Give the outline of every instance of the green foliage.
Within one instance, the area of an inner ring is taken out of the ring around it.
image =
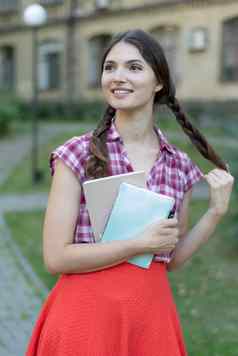
[[[6,137],[12,135],[16,128],[21,131],[21,127],[25,125],[27,122],[31,121],[35,114],[38,116],[41,121],[75,121],[98,121],[103,116],[106,105],[101,101],[85,101],[75,102],[70,105],[62,101],[39,101],[35,112],[31,103],[22,100],[18,98],[5,95],[0,97],[0,137]]]
[[[4,97],[3,94],[0,98],[0,137],[3,137],[9,134],[11,130],[11,126],[13,121],[15,120],[19,120],[20,118],[20,104],[17,98],[13,98],[6,95]]]
[[[64,133],[59,135],[51,140],[50,142],[43,146],[39,150],[39,155],[38,166],[39,170],[43,173],[43,178],[40,182],[35,185],[32,184],[31,168],[32,162],[30,152],[24,161],[19,163],[19,165],[15,168],[10,176],[4,184],[0,185],[0,194],[17,193],[25,193],[44,192],[48,192],[51,181],[50,169],[49,164],[49,158],[50,154],[53,150],[64,142],[68,139],[74,136],[80,135],[83,133],[81,129],[77,131]]]
[[[237,183],[235,186],[229,212],[219,225],[213,237],[178,271],[169,273],[169,277],[182,324],[189,356],[234,356],[238,348],[237,334],[238,316],[237,308],[238,288],[237,266],[238,246],[238,226],[237,222],[238,210],[237,200],[238,196]],[[6,213],[6,220],[12,231],[12,235],[35,271],[48,287],[52,288],[58,278],[49,274],[44,267],[42,256],[42,231],[44,211],[21,213]],[[81,134],[83,132],[74,132],[61,135],[55,138],[47,145],[42,148],[40,158],[40,166],[45,174],[45,180],[38,186],[33,189],[30,182],[29,169],[30,159],[23,161],[9,179],[6,186],[1,187],[1,192],[15,192],[49,191],[51,178],[48,163],[49,153],[56,147],[70,137]],[[174,139],[174,144],[188,153],[191,158],[206,172],[209,168],[206,162],[194,149],[189,142]],[[220,145],[219,153],[229,162],[232,174],[238,178],[238,165],[236,148],[232,150]],[[208,202],[203,200],[192,201],[190,210],[191,214],[190,228],[195,224],[206,210]],[[171,126],[170,131],[175,132]]]
[[[7,213],[5,214],[5,218],[8,224],[11,228],[12,235],[20,248],[23,255],[27,258],[35,272],[50,290],[56,281],[56,277],[51,275],[47,271],[44,266],[42,254],[42,230],[44,214],[42,211],[33,211],[35,212]]]
[[[217,122],[218,121],[225,121],[228,119],[233,120],[238,119],[237,115],[238,107],[238,101],[230,99],[226,100],[213,101],[209,100],[210,101],[202,100],[203,101],[195,100],[185,100],[183,103],[184,107],[194,119],[199,119],[202,115],[206,115]]]
[[[70,104],[70,105],[64,102],[57,102],[41,101],[38,106],[38,110],[37,111],[38,115],[41,120],[50,120],[54,119],[61,120],[78,120],[82,121],[90,119],[92,121],[97,120],[102,116],[104,104],[100,101],[86,101],[74,102]]]
[[[238,347],[237,334],[237,330],[238,316],[236,302],[238,295],[237,258],[238,252],[237,229],[237,223],[232,219],[238,212],[237,205],[233,199],[229,213],[225,216],[217,228],[213,236],[206,245],[202,246],[200,250],[179,270],[169,274],[169,278],[173,289],[174,295],[181,319],[184,331],[186,343],[189,351],[189,355],[194,356],[200,355],[205,356],[215,355],[222,356],[233,356]],[[207,203],[203,201],[193,201],[190,208],[191,216],[190,228],[195,224],[205,211]]]
[[[234,356],[238,346],[237,333],[238,316],[236,303],[238,296],[237,259],[238,248],[237,233],[226,228],[233,222],[232,218],[237,211],[237,205],[233,201],[231,214],[227,215],[217,229],[215,236],[179,270],[168,274],[182,325],[189,356]],[[44,213],[40,211],[26,213],[6,213],[6,220],[12,231],[12,235],[38,275],[48,288],[52,288],[58,277],[50,275],[44,267],[42,256],[42,230]],[[197,222],[207,207],[207,201],[196,201],[191,203],[191,227]],[[236,251],[236,258],[232,258],[230,254],[231,249]]]
[[[192,101],[180,101],[190,120],[199,128],[204,128],[205,137],[210,131],[218,133],[225,133],[229,135],[234,135],[234,129],[238,124],[237,118],[238,106],[238,102],[229,100],[220,102]],[[61,121],[84,121],[88,120],[97,122],[102,117],[107,104],[102,100],[91,100],[81,99],[71,103],[61,100],[56,100],[52,101],[46,100],[39,100],[36,112],[40,120],[49,121],[54,120]],[[7,135],[11,129],[11,122],[17,120],[21,122],[30,121],[35,114],[31,103],[17,97],[6,94],[0,94],[0,136]],[[168,108],[161,106],[156,116],[162,128],[176,130],[180,133],[181,129]]]

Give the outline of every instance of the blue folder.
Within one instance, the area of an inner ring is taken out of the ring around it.
[[[121,183],[118,194],[107,222],[101,241],[123,240],[133,238],[139,233],[143,231],[146,226],[161,218],[167,218],[174,205],[174,198],[156,193],[152,191],[126,183]],[[128,262],[139,266],[143,268],[149,268],[151,262],[153,258],[153,254],[146,253],[148,254],[138,255],[133,257],[128,260]]]

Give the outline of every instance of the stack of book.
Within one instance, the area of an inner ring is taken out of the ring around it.
[[[156,193],[147,189],[146,187],[145,172],[133,172],[120,175],[97,179],[88,181],[83,184],[86,202],[93,230],[98,242],[105,242],[115,240],[123,240],[137,237],[145,229],[147,225],[164,218],[168,218],[174,204],[174,198]],[[153,258],[153,254],[148,254],[138,255],[128,259],[128,262],[144,268],[149,268],[151,262]]]

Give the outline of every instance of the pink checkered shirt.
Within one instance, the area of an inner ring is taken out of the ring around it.
[[[174,146],[170,144],[162,133],[159,128],[154,127],[155,131],[159,137],[160,149],[158,153],[158,157],[147,178],[147,188],[152,191],[171,196],[175,198],[175,205],[173,211],[177,213],[181,206],[184,195],[196,182],[200,180],[202,173],[198,167],[193,163],[186,153],[179,150]],[[56,158],[60,158],[73,171],[82,186],[82,183],[87,180],[85,173],[85,164],[89,156],[89,145],[92,134],[92,130],[80,136],[73,137],[57,148],[50,154],[50,161],[51,175],[54,175]],[[121,174],[133,171],[133,169],[128,158],[123,142],[115,126],[113,121],[107,133],[107,146],[110,160],[109,167],[110,175],[114,175]],[[83,189],[81,189],[80,205],[79,214],[75,225],[74,236],[74,243],[93,243],[95,242],[85,201]],[[160,253],[154,256],[154,261],[169,263],[173,256],[173,253],[169,254]]]

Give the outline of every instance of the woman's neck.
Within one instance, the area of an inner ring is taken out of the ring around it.
[[[153,113],[150,114],[142,112],[137,113],[130,112],[130,113],[123,111],[117,110],[115,116],[115,125],[117,130],[122,138],[124,143],[141,143],[143,144],[149,142],[154,137],[155,133],[153,128],[154,126],[154,122]]]

